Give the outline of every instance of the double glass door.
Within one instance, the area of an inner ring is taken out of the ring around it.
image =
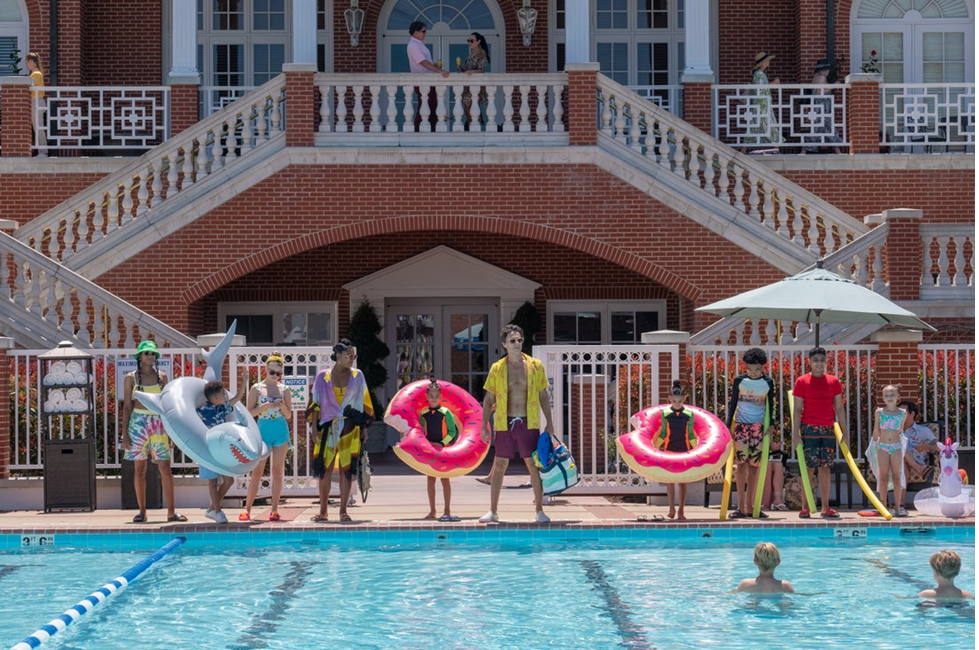
[[[483,387],[489,368],[499,355],[497,315],[499,309],[496,305],[430,304],[416,304],[386,305],[386,330],[392,351],[389,372],[389,394],[393,395],[400,388],[415,381],[432,378],[449,381],[463,388],[481,402],[483,395]]]

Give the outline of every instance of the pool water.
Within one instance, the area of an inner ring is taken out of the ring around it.
[[[556,542],[449,542],[338,545],[313,541],[285,546],[229,548],[191,539],[122,592],[43,645],[50,649],[299,648],[628,648],[639,649],[910,648],[975,648],[975,610],[972,604],[961,607],[922,607],[915,594],[934,584],[927,558],[941,548],[955,548],[965,560],[957,585],[975,591],[974,540],[923,538],[860,540],[809,539],[779,544],[783,562],[775,576],[792,581],[799,595],[772,598],[728,593],[742,578],[755,576],[752,552],[759,530],[732,542],[655,538],[636,543]],[[146,556],[149,551],[10,551],[0,551],[0,645],[10,647]]]

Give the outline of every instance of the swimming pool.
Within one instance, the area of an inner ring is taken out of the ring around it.
[[[187,541],[121,594],[45,644],[44,648],[308,648],[763,648],[975,648],[975,608],[922,608],[913,596],[933,580],[927,558],[939,548],[954,548],[964,557],[964,568],[956,584],[975,591],[974,528],[867,528],[868,538],[836,537],[834,528],[742,530],[724,529],[492,530],[351,533],[317,530],[275,534],[186,534]],[[6,594],[0,624],[0,642],[12,645],[174,537],[154,534],[59,536],[55,549],[13,549],[14,538],[0,540],[0,592]],[[760,540],[776,541],[783,556],[777,576],[791,580],[797,591],[810,594],[774,599],[726,593],[742,578],[753,576],[752,547]]]

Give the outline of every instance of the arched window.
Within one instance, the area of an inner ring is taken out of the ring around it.
[[[23,0],[0,0],[0,76],[12,75],[19,72],[23,74],[26,69],[23,60],[27,53],[28,43],[28,33],[27,12]]]
[[[505,72],[503,17],[498,4],[493,0],[391,0],[380,11],[378,26],[378,67],[380,72],[408,72],[408,65],[405,49],[410,38],[408,28],[412,21],[423,21],[428,27],[425,43],[432,52],[433,61],[442,61],[444,69],[455,71],[455,59],[465,60],[468,55],[467,35],[477,31],[487,39],[491,61],[488,71]]]
[[[974,3],[968,0],[863,0],[854,4],[851,16],[851,72],[865,71],[882,73],[885,83],[957,83],[974,81]]]

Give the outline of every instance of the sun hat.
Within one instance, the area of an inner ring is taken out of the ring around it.
[[[770,54],[764,51],[761,51],[756,54],[755,59],[755,68],[756,68],[765,62],[771,60],[776,56],[774,54]]]
[[[818,60],[815,67],[814,72],[817,72],[821,70],[828,70],[832,69],[832,65],[831,61],[827,58],[823,58]]]
[[[157,346],[153,340],[145,340],[140,343],[134,356],[134,358],[138,361],[142,353],[148,351],[154,353],[157,358],[161,357],[157,350]]]

